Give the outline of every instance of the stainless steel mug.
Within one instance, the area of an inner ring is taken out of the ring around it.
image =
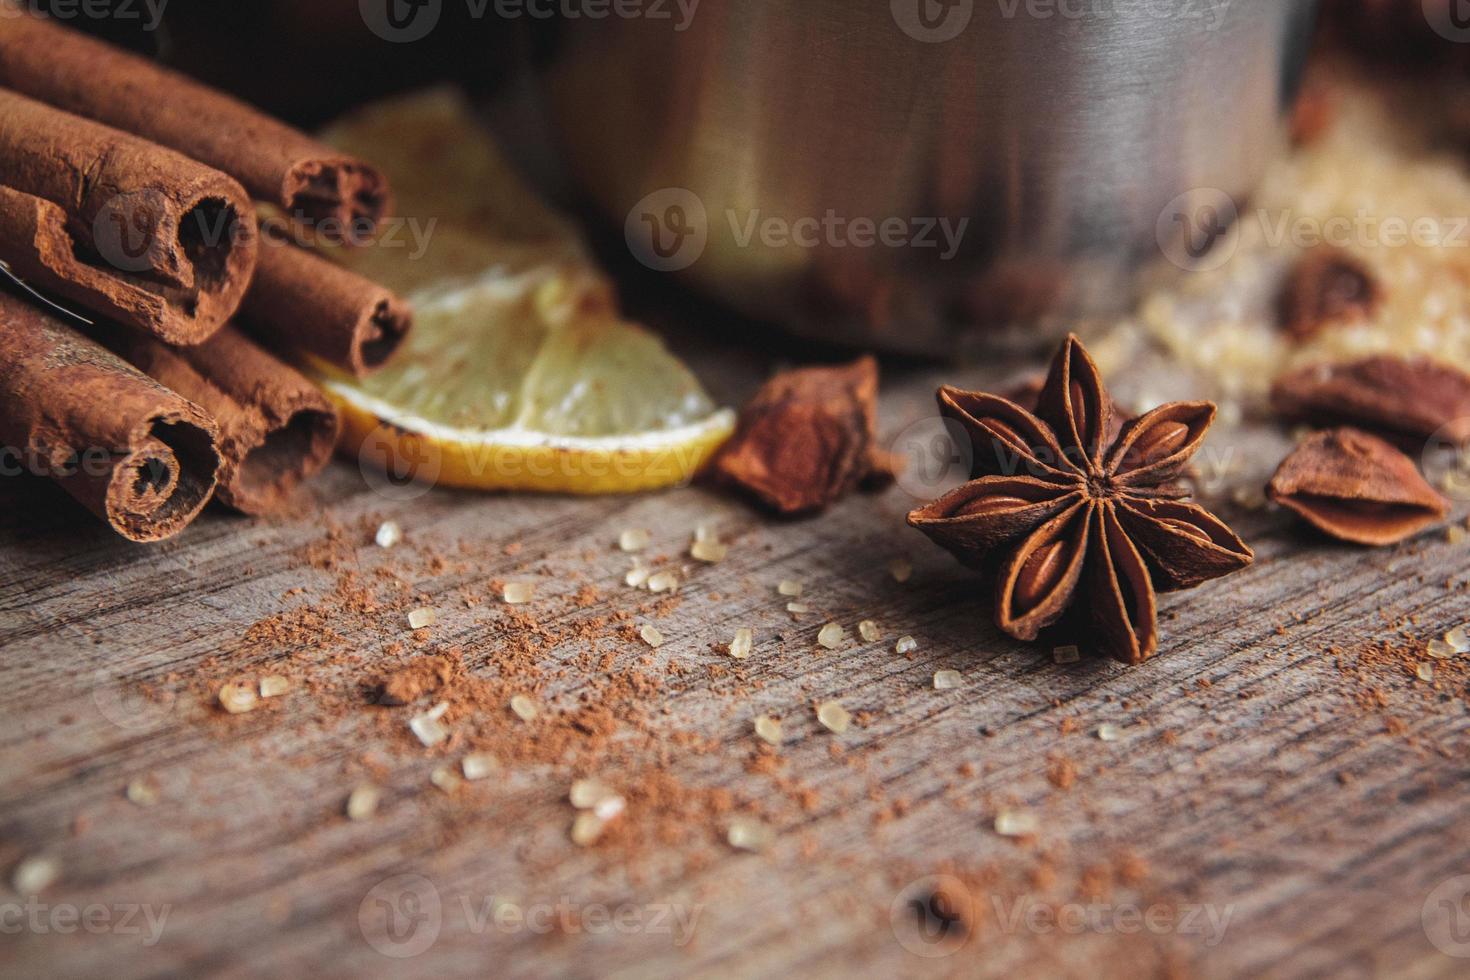
[[[949,354],[978,340],[1043,336],[1049,328],[1116,311],[1130,300],[1133,272],[1180,237],[1180,248],[1199,247],[1195,214],[1171,215],[1187,201],[1246,198],[1277,148],[1311,24],[1314,0],[608,0],[601,15],[563,20],[544,78],[559,156],[576,185],[625,230],[629,245],[648,266],[679,274],[746,313],[825,339],[926,354]]]

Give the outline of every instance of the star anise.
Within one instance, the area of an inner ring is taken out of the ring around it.
[[[997,573],[996,623],[1007,634],[1028,641],[1067,616],[1077,628],[1097,631],[1097,647],[1125,663],[1139,663],[1157,650],[1156,593],[1190,588],[1250,564],[1254,554],[1225,524],[1202,508],[1186,501],[1187,489],[1176,481],[1214,420],[1215,406],[1207,402],[1170,402],[1129,421],[1111,438],[1112,404],[1093,361],[1075,336],[1068,336],[1053,362],[1033,413],[1005,397],[944,387],[938,394],[941,413],[963,427],[973,446],[972,481],[909,515],[909,522],[966,564]]]

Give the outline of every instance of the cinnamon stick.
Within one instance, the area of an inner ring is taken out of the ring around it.
[[[209,340],[191,348],[173,348],[145,338],[117,337],[117,352],[154,379],[200,404],[217,419],[222,463],[217,496],[224,504],[250,515],[278,510],[299,481],[324,467],[337,440],[338,416],[323,394],[305,377],[252,342],[230,324]]]
[[[215,423],[201,408],[161,386],[82,334],[12,295],[0,293],[0,436],[9,469],[18,463],[33,473],[57,479],[61,486],[125,537],[140,542],[160,540],[178,533],[198,514],[213,492],[220,464]]]
[[[42,18],[26,14],[10,0],[0,0],[0,39],[0,84],[55,106],[162,144],[237,178],[256,198],[278,204],[297,218],[313,222],[327,239],[341,241],[366,236],[389,206],[391,196],[385,177],[369,164],[333,150],[245,104],[175,72]]]
[[[0,88],[0,257],[20,276],[95,313],[177,344],[198,343],[216,330],[238,309],[255,266],[258,240],[250,198],[235,180],[175,152]]]
[[[241,320],[249,332],[282,353],[304,351],[362,378],[384,364],[400,345],[413,323],[409,305],[388,289],[308,251],[269,237],[261,251],[254,283],[243,303]]]

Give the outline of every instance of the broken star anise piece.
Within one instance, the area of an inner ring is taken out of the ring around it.
[[[1076,336],[1065,340],[1031,411],[1002,396],[945,387],[938,394],[941,412],[964,428],[973,447],[972,481],[909,515],[909,522],[966,564],[998,573],[995,620],[1002,631],[1029,641],[1071,612],[1080,626],[1090,626],[1099,637],[1098,647],[1125,663],[1138,663],[1152,655],[1157,647],[1156,592],[1188,588],[1246,566],[1254,559],[1251,550],[1225,525],[1202,508],[1184,501],[1185,489],[1175,481],[1199,447],[1216,409],[1208,402],[1169,403],[1126,422],[1114,437],[1111,423],[1113,408],[1095,365]]]
[[[1267,487],[1268,496],[1332,537],[1351,542],[1378,546],[1398,543],[1444,517],[1449,503],[1425,481],[1409,457],[1382,439],[1352,428],[1341,428],[1310,435],[1283,461]]]
[[[1287,373],[1274,383],[1270,396],[1272,408],[1286,420],[1326,426],[1354,425],[1403,441],[1421,441],[1438,435],[1454,443],[1470,442],[1470,378],[1460,369],[1422,357],[1404,358],[1387,355],[1376,355],[1352,362],[1315,364]]]

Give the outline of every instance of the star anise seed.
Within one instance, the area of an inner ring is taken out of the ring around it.
[[[1216,412],[1207,402],[1170,403],[1118,425],[1114,406],[1090,357],[1075,336],[1063,342],[1032,409],[1002,396],[943,387],[937,394],[941,413],[959,424],[972,443],[972,481],[908,515],[910,522],[966,564],[997,574],[996,625],[1018,639],[1031,640],[1066,617],[1095,632],[1098,647],[1123,662],[1138,663],[1156,651],[1156,592],[1189,588],[1250,564],[1254,554],[1232,531],[1207,511],[1186,501],[1176,481],[1199,446]]]

